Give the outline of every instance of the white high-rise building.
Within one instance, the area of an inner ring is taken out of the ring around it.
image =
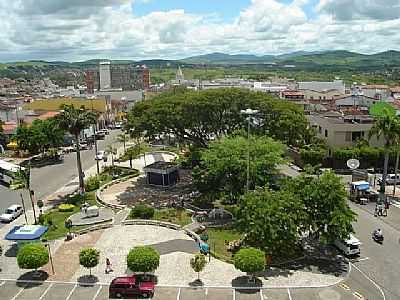
[[[110,64],[112,64],[108,61],[106,62],[100,62],[99,68],[100,82],[100,90],[104,90],[112,88],[111,87],[111,75]]]

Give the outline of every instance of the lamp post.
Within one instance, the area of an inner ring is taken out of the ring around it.
[[[51,252],[50,244],[47,239],[42,239],[43,244],[44,242],[45,247],[47,247],[49,251],[48,250],[50,262],[51,264],[52,272],[53,276],[55,273],[53,261],[52,257]]]
[[[248,143],[247,156],[247,172],[246,187],[246,191],[249,191],[250,185],[250,124],[252,117],[252,116],[256,115],[259,111],[257,110],[253,110],[249,108],[245,110],[241,110],[241,114],[243,114],[247,116],[248,125],[247,134]]]
[[[97,120],[97,116],[96,119],[96,123],[94,124],[93,131],[94,143],[95,153],[95,157],[96,157],[98,152],[97,141],[96,134]],[[96,159],[97,172],[98,176],[100,174],[100,170],[99,161],[100,160]],[[92,112],[94,111],[93,104],[93,96],[90,96],[91,108]]]

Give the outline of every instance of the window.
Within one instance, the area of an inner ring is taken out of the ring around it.
[[[310,100],[314,100],[314,97],[312,96],[310,96]]]
[[[322,127],[320,126],[318,126],[318,130],[321,135],[322,132]]]
[[[359,140],[364,137],[364,132],[360,131],[362,132],[352,132],[352,139],[351,137],[352,142],[355,142]]]
[[[328,137],[328,130],[325,129],[325,137]]]
[[[346,142],[350,142],[352,137],[352,136],[351,132],[346,132],[345,135],[345,140]]]

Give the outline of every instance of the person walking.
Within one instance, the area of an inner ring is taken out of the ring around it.
[[[105,273],[107,274],[111,272],[113,272],[112,266],[110,261],[109,258],[106,258],[106,266]]]

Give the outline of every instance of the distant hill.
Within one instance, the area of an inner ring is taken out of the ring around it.
[[[233,55],[222,53],[213,53],[209,54],[191,57],[179,60],[184,63],[195,64],[244,64],[257,63],[261,63],[272,60],[275,56],[259,56],[248,54],[239,54]]]
[[[376,54],[368,55],[342,50],[338,50],[336,51],[314,52],[309,52],[301,51],[274,56],[268,55],[264,56],[246,55],[247,54],[232,55],[221,53],[214,53],[186,58],[180,61],[181,63],[202,64],[230,65],[247,64],[267,64],[274,63],[278,65],[293,65],[301,67],[307,67],[330,66],[352,68],[364,68],[388,66],[400,66],[400,52],[396,51],[388,51]]]

